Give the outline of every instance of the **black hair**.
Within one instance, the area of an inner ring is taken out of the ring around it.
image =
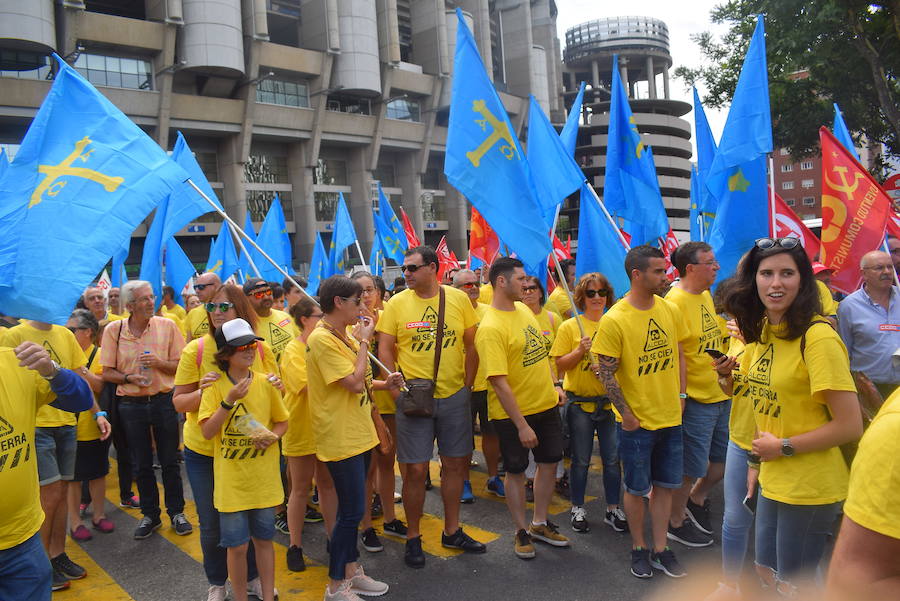
[[[359,282],[343,275],[335,275],[328,278],[321,283],[319,290],[320,305],[324,313],[329,314],[333,312],[336,308],[334,298],[339,297],[349,298],[355,296],[360,296],[362,292],[362,288]]]
[[[380,276],[376,275],[372,278],[374,282],[376,287],[379,291],[380,295],[383,297],[386,291],[386,285],[384,279]]]
[[[405,279],[402,275],[395,277],[393,284],[392,289],[395,293],[400,290],[397,288],[401,288],[405,289],[406,285]]]
[[[168,285],[164,285],[161,290],[162,292],[163,297],[168,296],[173,299],[175,298],[175,291],[173,287]]]
[[[641,245],[632,248],[627,252],[624,263],[625,269],[630,280],[633,279],[632,274],[633,269],[642,272],[647,270],[651,258],[665,258],[664,254],[657,248],[647,245]]]
[[[422,257],[424,265],[434,264],[436,269],[439,265],[439,261],[435,250],[430,246],[423,245],[415,247],[409,249],[404,253],[404,257],[408,257],[414,254],[420,254]]]
[[[544,285],[540,278],[530,275],[526,275],[526,282],[530,283],[537,286],[540,298],[539,304],[542,306],[546,303],[547,297]]]
[[[285,278],[281,285],[285,292],[289,292],[293,288],[297,288],[292,281],[292,279],[295,281],[304,289],[308,286],[308,281],[301,276],[295,274],[290,278]]]
[[[567,276],[569,266],[574,266],[577,262],[573,259],[565,259],[560,262],[561,271],[563,275]],[[555,269],[551,269],[552,276],[556,282],[560,282],[559,277],[559,271]]]
[[[489,277],[490,284],[495,287],[497,278],[503,276],[508,278],[515,268],[522,268],[523,264],[519,259],[510,257],[501,257],[496,259],[491,266]]]
[[[787,250],[779,245],[763,250],[754,246],[740,262],[734,286],[725,299],[725,310],[736,318],[738,326],[747,343],[752,343],[760,341],[764,323],[765,307],[759,296],[756,280],[756,275],[760,264],[764,259],[780,254],[789,254],[796,264],[801,280],[797,296],[785,313],[784,320],[787,325],[787,331],[784,338],[790,340],[798,338],[804,333],[814,316],[822,311],[817,284],[808,258],[801,244]]]
[[[271,282],[267,282],[269,286],[272,291],[272,298],[274,299],[283,297],[285,293],[285,289],[278,283],[269,281]]]
[[[698,253],[712,251],[712,247],[705,242],[699,241],[691,241],[680,245],[671,253],[671,260],[673,264],[682,278],[686,277],[686,270],[688,265],[697,263]]]
[[[303,329],[301,318],[308,318],[312,316],[318,306],[315,301],[309,297],[304,295],[289,310],[289,314],[293,319],[298,328]]]

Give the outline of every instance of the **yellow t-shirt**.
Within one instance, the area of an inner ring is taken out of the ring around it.
[[[41,345],[49,352],[51,359],[57,362],[61,367],[73,370],[77,370],[86,365],[86,358],[73,333],[65,327],[57,325],[52,325],[50,330],[39,330],[25,320],[18,325],[5,330],[0,341],[0,346],[6,346],[14,348],[24,341],[31,341]],[[76,415],[45,404],[38,410],[36,421],[36,427],[55,427],[69,425],[76,425]],[[55,395],[51,395],[51,399],[48,403],[55,399]],[[99,361],[99,357],[95,357],[95,361]]]
[[[491,304],[493,297],[493,288],[490,283],[486,283],[480,286],[478,302],[489,306]]]
[[[221,512],[232,512],[278,506],[284,501],[284,494],[280,474],[280,456],[277,442],[262,451],[255,448],[250,437],[237,428],[235,420],[249,413],[261,424],[271,430],[274,424],[288,420],[289,414],[283,403],[280,392],[267,381],[265,374],[254,371],[247,395],[237,402],[219,431],[213,438],[214,506]],[[222,373],[221,378],[203,392],[198,418],[201,423],[215,413],[233,385],[227,374]]]
[[[171,314],[177,317],[178,319],[183,321],[186,317],[187,313],[184,308],[180,305],[176,304],[170,309],[166,307],[163,303],[161,306],[161,312],[165,315]]]
[[[563,389],[582,397],[597,397],[606,395],[606,389],[591,369],[591,362],[589,354],[585,353],[580,362],[573,368],[566,371],[564,375]],[[568,354],[580,345],[581,335],[576,318],[570,318],[562,323],[559,328],[550,353],[551,358],[557,358]],[[582,315],[580,319],[586,335],[595,340],[600,321],[593,321]],[[596,402],[589,401],[580,403],[583,410],[588,413],[593,413],[596,409]],[[609,408],[608,402],[605,408]]]
[[[644,430],[656,430],[681,424],[681,412],[678,343],[686,341],[689,334],[680,311],[674,304],[657,296],[650,310],[637,310],[626,297],[612,306],[602,319],[591,350],[595,353],[621,359],[615,376],[627,403]],[[618,422],[622,418],[614,408]]]
[[[548,309],[562,316],[567,312],[572,312],[572,306],[566,293],[563,287],[558,285],[550,294],[547,302],[545,306]]]
[[[189,340],[202,337],[210,331],[207,312],[204,305],[201,304],[188,312],[184,320],[184,331],[186,340]]]
[[[392,297],[386,304],[376,326],[376,331],[396,337],[398,352],[397,361],[404,376],[409,379],[433,379],[435,330],[437,322],[439,294],[427,299],[420,298],[412,289],[407,289]],[[463,291],[444,285],[445,295],[445,314],[442,351],[435,393],[436,398],[447,398],[461,389],[465,383],[465,353],[463,341],[464,331],[475,326],[477,319],[469,298]]]
[[[4,516],[0,524],[0,550],[9,549],[27,540],[38,531],[44,519],[40,503],[36,452],[33,445],[37,409],[55,398],[48,385],[36,372],[18,367],[18,360],[11,348],[0,348],[0,410],[0,457],[5,458],[4,469],[0,471],[0,516]]]
[[[396,401],[390,390],[373,390],[373,401],[378,412],[381,416],[390,415],[396,414]],[[372,341],[371,353],[378,357],[378,349],[379,337],[375,336]],[[383,373],[377,365],[372,365],[373,374],[377,374],[378,379],[384,379]],[[384,309],[376,310],[377,319],[379,319]]]
[[[900,491],[900,391],[896,391],[888,399],[878,412],[861,440],[851,469],[847,499],[844,506],[844,513],[858,524],[868,529],[896,539],[900,539],[900,504],[896,503]]]
[[[558,312],[543,308],[540,313],[535,315],[544,344],[549,354],[553,345],[559,328],[564,320]]]
[[[740,370],[736,370],[734,374],[732,404],[729,420],[729,438],[742,449],[749,452],[752,450],[752,443],[756,428],[752,401],[748,395],[748,388],[745,384],[745,379],[740,375]],[[739,363],[743,367],[744,359],[744,344],[736,338],[731,338],[729,348],[726,354],[732,357],[736,357]]]
[[[309,403],[307,387],[307,346],[301,339],[295,338],[286,346],[281,358],[280,366],[282,371],[285,388],[285,404],[290,414],[288,429],[282,440],[282,453],[286,456],[304,456],[316,453],[316,439],[309,407]]]
[[[175,374],[174,385],[198,384],[203,375],[212,371],[221,372],[214,362],[214,356],[217,351],[217,346],[212,334],[206,334],[202,337],[192,340],[183,348]],[[185,446],[192,451],[205,456],[214,456],[214,442],[205,438],[200,430],[198,422],[198,411],[185,412],[185,420],[183,428],[183,438]],[[258,353],[252,368],[265,374],[272,373],[278,373],[274,355],[266,343],[261,342],[262,356]],[[200,366],[197,365],[197,357],[202,344],[202,354]]]
[[[479,363],[472,389],[475,392],[486,391],[488,388],[488,383],[485,371],[484,362],[479,360]],[[474,308],[477,320],[476,327],[477,327],[490,307],[489,305],[478,302]]]
[[[718,321],[712,297],[708,291],[697,294],[691,294],[677,286],[672,286],[665,299],[675,304],[681,311],[689,336],[683,345],[687,371],[687,395],[699,403],[714,403],[728,399],[717,383],[718,375],[711,366],[711,357],[704,351],[709,349],[724,352],[722,341],[722,331]]]
[[[264,338],[271,348],[274,353],[277,362],[280,362],[282,353],[286,347],[295,337],[299,336],[300,332],[293,320],[288,314],[276,309],[271,309],[269,316],[265,317],[257,316],[257,324],[256,331],[258,335]]]
[[[77,441],[92,441],[100,439],[101,433],[96,423],[93,412],[89,410],[77,413],[77,420],[76,435]],[[92,360],[86,365],[92,374],[102,375],[102,366],[100,363],[100,350],[97,348]],[[90,358],[95,348],[93,345],[84,350],[86,357]]]
[[[818,289],[819,297],[823,309],[821,315],[828,317],[832,317],[837,315],[838,306],[838,302],[834,300],[833,296],[825,283],[817,279],[816,284]]]
[[[377,433],[371,416],[372,404],[366,392],[354,393],[345,388],[339,381],[354,372],[358,350],[355,340],[351,339],[349,348],[320,322],[308,338],[307,370],[309,407],[316,439],[316,454],[320,461],[338,461],[355,456],[371,449],[378,444]],[[371,366],[367,364],[366,381],[371,382]]]
[[[787,340],[776,337],[786,329],[782,324],[773,327],[766,324],[760,341],[746,346],[741,363],[741,370],[748,387],[747,394],[753,405],[756,427],[759,432],[768,432],[781,439],[810,431],[828,423],[831,418],[824,394],[825,390],[856,391],[850,371],[847,351],[835,330],[827,324],[813,324],[806,333],[806,346],[802,357],[800,350],[801,339]],[[826,450],[799,454],[789,457],[781,457],[762,463],[760,474],[762,494],[772,500],[795,505],[829,504],[843,500],[847,494],[848,470],[839,447],[833,447]]]
[[[537,321],[530,308],[517,303],[513,311],[502,311],[491,306],[481,321],[476,336],[476,346],[480,359],[485,365],[485,373],[487,377],[502,375],[506,376],[522,415],[526,416],[539,413],[556,406],[558,398],[554,389],[547,349],[541,338]],[[491,420],[508,419],[508,415],[503,408],[494,389],[490,386],[488,393],[488,415]]]

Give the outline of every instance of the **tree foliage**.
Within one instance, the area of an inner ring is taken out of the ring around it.
[[[728,31],[719,39],[707,32],[692,36],[705,57],[704,64],[696,69],[680,67],[674,73],[691,85],[702,83],[707,89],[704,105],[721,108],[731,101],[743,60],[759,13],[765,15],[768,70],[775,145],[789,149],[795,159],[817,153],[819,126],[830,126],[833,120],[833,103],[838,102],[849,130],[886,146],[888,153],[900,157],[900,0],[862,2],[855,0],[728,0],[712,9],[711,21],[728,25]]]

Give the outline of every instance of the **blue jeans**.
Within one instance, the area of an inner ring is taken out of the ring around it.
[[[755,544],[756,548],[756,563],[773,570],[778,581],[792,583],[802,576],[814,574],[823,555],[827,537],[830,533],[841,506],[841,502],[824,505],[791,505],[768,499],[760,494],[757,511]]]
[[[249,542],[253,539],[271,541],[275,535],[275,507],[242,510],[234,512],[219,512],[221,533],[220,546],[227,548],[238,547]]]
[[[220,546],[220,523],[219,512],[214,508],[213,497],[214,483],[213,458],[199,454],[185,447],[184,452],[185,469],[192,490],[199,521],[200,541],[203,558],[203,565],[209,585],[223,586],[228,577],[226,548]],[[258,575],[253,544],[251,542],[248,549],[247,557],[248,581],[255,579]]]
[[[153,467],[153,449],[151,437],[155,439],[157,456],[161,465],[167,514],[171,517],[184,511],[184,500],[180,468],[176,458],[179,441],[179,427],[178,416],[172,404],[172,392],[154,395],[149,403],[137,402],[123,396],[119,406],[119,417],[133,454],[142,515],[155,520],[160,516],[159,494]]]
[[[0,599],[7,601],[50,601],[51,597],[52,570],[51,565],[41,541],[40,534],[36,532],[32,537],[21,543],[8,549],[0,550]]]
[[[580,397],[568,392],[567,417],[570,438],[569,443],[571,455],[570,482],[571,502],[573,506],[583,505],[595,432],[598,440],[600,454],[603,464],[603,478],[604,492],[607,505],[619,505],[621,490],[621,473],[618,454],[615,419],[612,411],[601,409],[606,402],[606,397]],[[586,412],[574,401],[591,400],[597,402],[597,411],[592,414]]]
[[[745,558],[754,516],[742,503],[747,494],[747,461],[750,453],[729,440],[727,451],[723,484],[724,500],[724,517],[722,529],[722,551],[723,573],[730,583],[739,580]]]
[[[333,480],[338,500],[337,519],[330,541],[329,578],[336,580],[345,580],[345,565],[357,561],[359,555],[357,545],[357,530],[363,516],[366,506],[365,483],[370,461],[370,450],[360,454],[343,460],[325,463]]]

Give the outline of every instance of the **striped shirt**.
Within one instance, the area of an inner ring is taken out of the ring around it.
[[[146,350],[162,360],[177,361],[185,344],[184,339],[176,324],[171,320],[164,317],[153,316],[140,336],[134,336],[130,329],[130,319],[111,324],[104,330],[101,348],[100,362],[103,367],[111,367],[124,374],[137,374],[141,372],[138,359]],[[142,387],[133,382],[118,385],[117,394],[123,396],[150,396],[171,390],[174,385],[174,373],[166,373],[154,368],[150,368],[151,381],[149,386]]]

